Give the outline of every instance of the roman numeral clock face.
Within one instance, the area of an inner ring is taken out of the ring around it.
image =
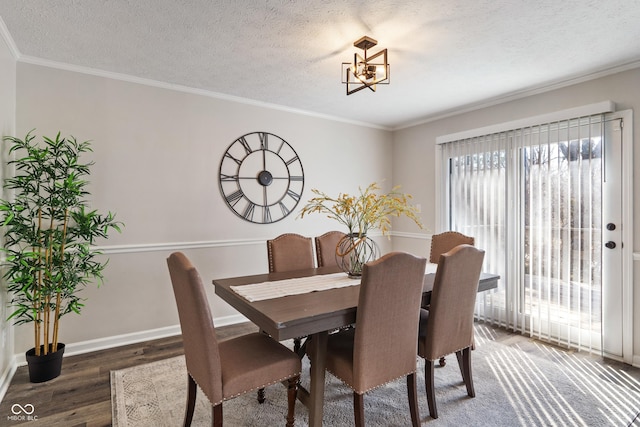
[[[226,203],[236,215],[248,221],[261,224],[279,221],[289,215],[300,201],[304,185],[304,174],[302,164],[295,150],[283,139],[273,134],[265,132],[253,132],[236,139],[226,150],[220,163],[219,176],[220,189]]]

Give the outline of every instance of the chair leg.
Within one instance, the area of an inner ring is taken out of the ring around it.
[[[473,382],[471,360],[471,349],[472,348],[468,347],[462,350],[462,375],[466,385],[467,391],[469,397],[475,397],[475,392]]]
[[[194,413],[196,399],[197,389],[197,384],[188,373],[188,388],[186,408],[184,422],[184,427],[188,427],[191,425]]]
[[[223,412],[222,403],[220,403],[212,407],[212,427],[222,427],[223,425]]]
[[[286,427],[293,427],[295,422],[295,404],[297,393],[297,385],[299,380],[299,376],[295,376],[288,380],[288,409],[286,421]]]
[[[353,392],[354,416],[355,423],[355,427],[365,427],[364,407],[364,403],[363,398],[364,394],[360,394]]]
[[[464,365],[462,354],[462,350],[460,350],[455,353],[460,371],[463,379],[463,383],[464,381],[466,385],[466,381]]]
[[[414,373],[407,375],[407,390],[409,402],[410,413],[413,427],[417,427],[420,426],[420,419],[417,398],[417,388],[416,373]]]
[[[439,418],[438,417],[434,389],[434,361],[430,361],[425,359],[425,384],[428,404],[430,416],[435,419]]]
[[[266,399],[265,395],[265,391],[264,388],[260,388],[262,389],[258,389],[257,394],[257,400],[259,404],[260,404],[264,403]],[[266,335],[268,335],[265,331],[261,329],[260,332]]]
[[[294,346],[293,351],[297,354],[299,353],[301,346],[301,342],[302,342],[301,338],[294,338]]]

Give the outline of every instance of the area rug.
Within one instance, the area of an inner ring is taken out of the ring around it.
[[[424,388],[423,360],[419,359],[419,404],[422,425],[508,426],[640,426],[640,383],[621,368],[616,368],[600,363],[597,359],[565,351],[533,341],[519,340],[517,344],[510,345],[493,341],[490,328],[476,328],[476,349],[473,353],[473,370],[476,398],[468,398],[454,355],[449,356],[447,366],[436,369],[435,378],[439,418],[435,420],[429,417]],[[177,357],[131,368],[111,372],[113,425],[117,427],[137,427],[180,426],[183,421],[187,382],[184,357]],[[225,426],[276,426],[285,424],[286,392],[282,385],[267,387],[267,401],[259,405],[254,392],[223,403]],[[409,426],[410,422],[405,381],[401,379],[365,395],[366,426]],[[353,426],[352,393],[341,382],[328,374],[325,386],[324,426]],[[199,392],[192,426],[210,426],[211,408],[203,393]],[[308,425],[308,411],[299,401],[296,406],[296,425]],[[302,382],[308,384],[308,365],[305,358]]]

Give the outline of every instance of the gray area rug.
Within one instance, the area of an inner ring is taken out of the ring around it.
[[[640,426],[640,383],[622,369],[601,364],[594,358],[561,350],[535,341],[521,340],[512,345],[494,342],[491,328],[479,326],[476,330],[476,349],[472,355],[476,398],[468,398],[454,355],[449,356],[447,366],[435,369],[436,397],[440,417],[436,421],[429,417],[424,386],[423,360],[419,359],[419,405],[423,425],[502,426]],[[113,425],[117,427],[182,426],[186,396],[186,372],[183,356],[111,372]],[[284,386],[276,385],[266,389],[267,401],[260,406],[253,393],[225,402],[223,406],[225,426],[276,426],[285,424],[286,392]],[[402,379],[364,395],[367,426],[409,426],[410,422],[406,392],[406,381]],[[353,426],[352,393],[341,382],[328,374],[326,380],[324,426]],[[210,426],[211,408],[199,390],[193,426]],[[308,425],[308,412],[301,402],[296,403],[296,425]],[[308,377],[303,376],[303,383],[308,385]],[[308,363],[303,370],[308,375]]]

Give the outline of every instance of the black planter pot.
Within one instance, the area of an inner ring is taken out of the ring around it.
[[[57,346],[57,351],[45,355],[35,356],[35,347],[26,352],[26,359],[28,364],[29,376],[30,382],[35,383],[46,382],[59,376],[61,372],[62,363],[65,346],[65,344],[59,343]],[[41,352],[44,347],[45,346],[41,346]]]

